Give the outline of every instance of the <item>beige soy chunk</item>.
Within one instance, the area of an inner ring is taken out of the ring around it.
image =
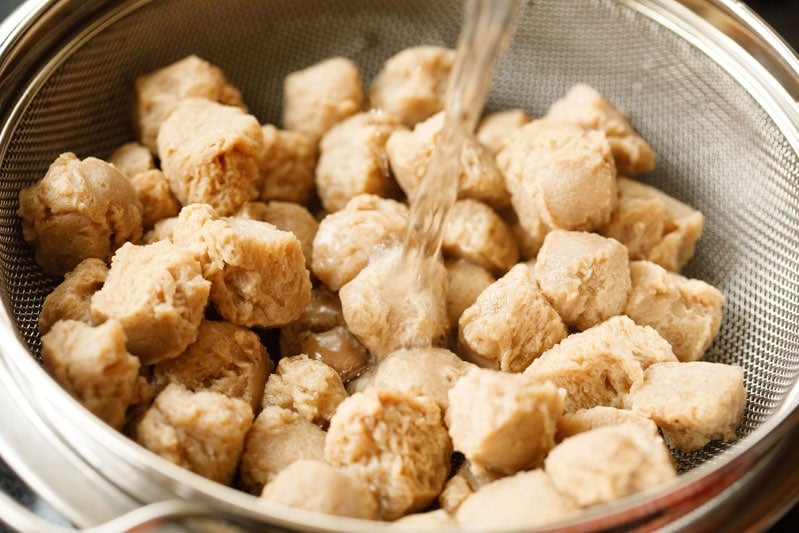
[[[632,395],[632,408],[637,412],[652,419],[662,430],[664,438],[669,447],[688,452],[697,450],[712,440],[719,439],[730,441],[736,439],[736,431],[744,412],[746,400],[742,368],[735,366],[701,361],[666,363],[652,365],[645,371],[643,384]]]
[[[567,336],[566,326],[542,293],[529,267],[523,264],[517,264],[504,276],[483,290],[472,305],[463,312],[459,320],[459,344],[461,356],[479,366],[511,372],[520,372],[542,353]]]
[[[189,251],[165,241],[160,241],[150,245],[139,246],[128,243],[118,250],[114,257],[104,286],[92,296],[91,309],[93,319],[99,322],[114,318],[120,321],[125,331],[128,350],[139,357],[144,365],[148,365],[177,356],[190,344],[195,341],[208,299],[211,284],[203,278],[201,266]]]
[[[309,357],[323,362],[337,371],[343,381],[348,381],[360,373],[369,362],[369,357],[366,349],[346,327],[338,296],[321,284],[312,290],[311,300],[303,313],[297,320],[281,328],[279,342],[282,357],[305,354]]]
[[[91,157],[80,160],[72,153],[62,153],[50,166],[40,182],[20,190],[18,215],[22,218],[22,236],[34,249],[36,261],[45,272],[54,276],[62,276],[74,268],[85,258],[98,258],[107,262],[115,251],[127,241],[138,241],[142,234],[142,207],[130,182],[119,170],[104,161]]]
[[[635,132],[627,118],[596,90],[585,84],[576,84],[566,94],[551,105],[545,116],[548,120],[568,122],[578,125],[588,130],[598,130],[604,132],[611,148],[616,165],[620,173],[627,175],[633,175],[652,170],[655,165],[656,155],[651,146]]]
[[[495,156],[504,147],[507,140],[514,132],[524,125],[530,122],[530,117],[521,109],[511,109],[492,113],[481,120],[476,131],[476,139],[484,146],[488,149],[491,154]]]
[[[112,152],[107,161],[114,166],[130,179],[137,174],[151,170],[155,168],[155,166],[152,154],[147,147],[137,142],[129,142],[120,146]]]
[[[624,311],[631,288],[629,261],[626,248],[617,241],[592,233],[555,230],[548,234],[536,259],[535,274],[541,290],[566,323],[584,330]]]
[[[657,425],[649,418],[636,411],[605,406],[598,406],[587,409],[581,409],[572,413],[565,413],[559,422],[555,440],[559,442],[566,438],[600,427],[629,423],[637,425],[643,430],[654,437],[660,436]]]
[[[260,409],[264,388],[271,365],[268,353],[261,343],[257,334],[246,328],[226,322],[203,320],[199,326],[197,340],[187,347],[185,351],[175,358],[159,362],[153,367],[152,382],[157,390],[164,389],[168,383],[177,383],[193,391],[208,390],[222,393],[227,396],[241,399],[250,404],[255,413]]]
[[[617,201],[616,170],[608,143],[603,133],[595,131],[586,131],[576,125],[540,120],[535,120],[518,129],[508,140],[505,146],[496,157],[497,165],[504,175],[507,188],[511,195],[511,203],[518,216],[521,226],[533,237],[538,236],[548,228],[588,231],[601,227],[609,220]]]
[[[626,315],[619,315],[610,318],[590,329],[592,338],[597,342],[600,337],[603,341],[615,344],[617,350],[630,353],[645,371],[650,365],[657,363],[678,361],[669,342],[665,339],[653,328],[637,324]]]
[[[461,504],[455,514],[458,524],[464,527],[491,528],[518,528],[526,530],[530,528],[547,525],[571,517],[578,511],[578,507],[572,499],[562,493],[556,488],[547,474],[541,469],[530,471],[520,472],[512,476],[500,479],[486,485],[474,493]]]
[[[696,244],[701,235],[704,225],[704,217],[701,212],[653,187],[627,178],[619,177],[617,181],[618,187],[618,204],[608,223],[599,230],[605,236],[614,238],[626,246],[631,260],[648,260],[658,264],[669,270],[678,272],[693,256]]]
[[[246,490],[254,494],[259,494],[264,486],[275,478],[277,474],[299,459],[324,460],[325,432],[318,426],[308,421],[296,412],[276,406],[265,406],[254,422],[247,436],[239,470],[241,482]]]
[[[123,426],[127,409],[133,403],[140,365],[139,360],[128,352],[125,346],[126,339],[121,324],[113,319],[95,327],[76,320],[59,320],[42,339],[42,357],[45,367],[62,387],[90,411],[115,429],[119,429]]]
[[[143,228],[150,229],[161,220],[177,216],[180,210],[180,204],[172,192],[169,181],[161,170],[153,169],[130,176],[130,181],[142,205],[143,210],[142,217]]]
[[[369,351],[380,360],[401,347],[412,348],[435,346],[443,340],[449,328],[446,305],[446,271],[441,261],[433,260],[426,262],[422,274],[406,271],[398,272],[402,253],[402,247],[395,247],[385,251],[376,257],[339,291],[343,315],[348,328]],[[424,286],[415,291],[416,279],[424,279]]]
[[[157,138],[158,152],[163,172],[169,181],[171,190],[181,204],[206,203],[223,215],[233,214],[245,203],[258,197],[258,163],[263,147],[263,133],[257,119],[238,108],[219,104],[203,98],[189,98],[181,101],[162,125]]]
[[[450,469],[451,445],[439,408],[431,398],[414,398],[396,391],[370,389],[350,396],[342,403],[331,420],[325,443],[325,459],[334,466],[342,467],[366,480],[378,501],[378,517],[384,520],[393,520],[407,513],[422,510],[435,500],[443,486]]]
[[[297,131],[281,130],[270,124],[262,125],[263,141],[263,150],[259,159],[260,201],[279,201],[305,204],[313,198],[314,190],[314,174],[318,152],[316,142],[307,135]]]
[[[333,291],[337,291],[345,284],[354,278],[368,263],[376,248],[393,246],[400,243],[407,224],[408,209],[405,205],[393,200],[380,198],[374,195],[360,195],[349,201],[343,210],[327,215],[320,223],[319,228],[313,242],[313,273]]]
[[[108,275],[108,268],[104,261],[94,258],[82,260],[72,271],[66,273],[64,280],[45,298],[38,321],[39,332],[45,335],[58,320],[77,320],[92,325],[93,321],[91,313],[91,299],[94,293],[101,289]]]
[[[445,113],[441,112],[415,126],[413,130],[399,129],[393,132],[386,143],[386,152],[393,172],[400,186],[410,199],[414,196],[425,174],[435,146],[443,126]],[[510,197],[505,187],[504,178],[497,167],[490,152],[470,136],[463,140],[460,155],[460,169],[458,191],[458,198],[470,198],[482,201],[497,208],[507,207]]]
[[[642,368],[634,354],[639,350],[634,341],[617,337],[619,328],[605,322],[579,333],[571,334],[555,346],[545,352],[528,367],[525,373],[542,383],[550,381],[567,391],[564,412],[568,413],[601,405],[627,409],[631,390],[642,382],[643,376]]]
[[[397,390],[414,397],[425,396],[434,399],[443,411],[449,406],[448,392],[467,371],[471,365],[461,360],[457,355],[446,349],[434,348],[421,348],[419,349],[401,349],[392,353],[378,365],[373,384],[376,388]]]
[[[455,50],[434,46],[418,46],[405,49],[388,59],[381,70],[372,82],[369,91],[370,105],[396,117],[400,122],[409,127],[425,120],[443,109],[449,78],[455,59]]]
[[[177,384],[170,384],[157,395],[153,403],[135,426],[133,437],[136,442],[165,459],[200,475],[223,484],[229,484],[234,477],[244,446],[245,437],[253,421],[252,409],[248,403],[236,398],[230,398],[220,393],[209,391],[192,392]]]
[[[458,320],[463,312],[474,303],[483,290],[496,280],[491,273],[486,269],[462,259],[445,260],[445,267],[447,271],[448,288],[447,295],[447,311],[451,327],[457,330]]]
[[[278,473],[263,489],[261,498],[296,508],[339,516],[363,519],[375,519],[377,515],[377,504],[374,497],[364,481],[322,461],[310,459],[299,459]]]
[[[221,217],[210,207],[201,203],[183,207],[173,233],[174,242],[190,250],[201,263],[204,277],[211,281],[210,299],[224,319],[235,324],[250,327],[277,327],[287,324],[301,315],[310,298],[311,289],[310,276],[306,269],[300,241],[291,233],[279,230],[270,224],[260,221],[234,217]]]
[[[677,475],[668,450],[660,437],[655,437],[635,424],[625,423],[619,425],[603,426],[566,439],[550,452],[545,462],[545,469],[557,490],[576,501],[579,506],[586,507],[609,502],[658,485],[672,479]]]
[[[442,244],[442,251],[448,256],[465,259],[494,272],[506,273],[519,259],[519,249],[511,229],[493,209],[484,203],[474,200],[466,199],[457,201],[451,208],[445,221]]]
[[[336,124],[324,135],[319,144],[320,154],[315,173],[316,188],[324,209],[328,212],[333,212],[343,209],[351,199],[361,194],[372,194],[383,197],[393,196],[398,187],[391,176],[384,147],[388,137],[398,126],[396,120],[390,115],[375,110],[356,114]]]
[[[635,261],[630,264],[632,287],[624,312],[638,324],[651,326],[672,345],[674,353],[680,361],[694,361],[701,358],[720,329],[723,309],[724,297],[720,291],[704,281],[686,278],[647,261]]]
[[[311,359],[305,354],[282,358],[277,365],[276,373],[272,374],[266,384],[263,401],[264,406],[275,405],[295,411],[311,422],[325,426],[341,402],[348,396],[339,375],[333,368],[318,360]]]
[[[538,466],[555,443],[554,438],[558,423],[563,411],[563,396],[556,386],[550,383],[540,384],[526,375],[483,369],[472,369],[449,390],[449,406],[446,412],[446,421],[454,449],[462,453],[478,469],[508,474]]]
[[[272,201],[268,203],[260,202],[249,202],[239,211],[238,216],[269,223],[281,230],[293,233],[300,241],[306,267],[309,271],[312,264],[313,240],[320,225],[308,209],[301,205],[293,202]]]
[[[363,103],[363,92],[360,73],[354,62],[341,56],[322,61],[302,70],[290,73],[284,80],[283,99],[283,124],[285,129],[300,132],[308,136],[315,145],[334,124],[360,111]]]
[[[134,127],[141,143],[154,153],[157,153],[156,140],[160,127],[183,99],[194,97],[204,98],[216,102],[245,109],[240,92],[230,84],[220,69],[196,56],[191,55],[156,71],[136,78],[134,86]]]

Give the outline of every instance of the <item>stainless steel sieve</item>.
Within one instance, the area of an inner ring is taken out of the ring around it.
[[[571,529],[679,527],[717,522],[720,512],[746,501],[756,511],[738,524],[762,524],[797,496],[796,468],[775,468],[775,460],[785,460],[786,439],[799,439],[799,105],[799,59],[780,38],[742,3],[732,0],[537,0],[524,3],[515,35],[496,71],[487,110],[522,107],[536,117],[578,80],[590,83],[628,113],[635,128],[658,150],[658,168],[641,179],[700,209],[706,216],[706,230],[685,273],[717,285],[727,296],[721,332],[707,353],[707,359],[742,366],[749,400],[737,443],[713,443],[698,452],[677,456],[682,477],[667,486],[587,511],[578,520],[560,525]],[[58,387],[40,366],[36,321],[44,296],[57,282],[41,273],[22,238],[16,214],[18,191],[42,177],[51,161],[62,151],[102,157],[132,137],[128,119],[133,78],[192,53],[222,67],[261,122],[279,123],[282,79],[289,72],[334,55],[348,56],[361,66],[365,80],[371,80],[387,57],[408,46],[424,43],[454,46],[460,26],[460,1],[162,0],[100,1],[30,0],[0,27],[0,343],[0,453],[32,487],[78,526],[95,525],[146,503],[189,499],[209,514],[246,527],[258,524],[290,529],[369,531],[384,526],[283,508],[201,478],[147,452],[103,424]],[[762,490],[765,479],[785,489],[781,494]]]

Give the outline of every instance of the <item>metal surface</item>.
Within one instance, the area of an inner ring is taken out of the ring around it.
[[[712,508],[745,492],[745,475],[765,470],[778,442],[795,427],[799,390],[799,115],[795,101],[799,91],[798,59],[744,7],[732,1],[594,0],[582,2],[528,1],[494,82],[488,108],[522,107],[537,117],[574,82],[589,82],[627,112],[637,129],[659,152],[658,168],[642,179],[701,209],[707,217],[705,233],[685,273],[717,285],[727,296],[723,327],[706,358],[742,366],[749,397],[739,441],[731,446],[714,443],[696,453],[678,455],[682,478],[667,487],[587,512],[581,519],[593,527],[662,520],[701,522]],[[62,150],[103,157],[131,137],[126,118],[133,78],[193,52],[223,67],[262,123],[279,121],[283,75],[337,53],[359,63],[368,81],[387,57],[407,46],[422,43],[453,45],[459,28],[459,2],[384,1],[335,2],[279,1],[263,2],[192,0],[116,2],[30,2],[15,22],[0,26],[0,287],[5,311],[0,332],[1,371],[23,391],[22,399],[60,443],[134,503],[189,497],[247,521],[267,520],[285,527],[367,531],[379,526],[285,509],[207,481],[151,455],[103,425],[55,385],[33,358],[39,351],[36,321],[43,297],[56,283],[42,274],[21,238],[16,213],[18,189],[39,179]],[[103,521],[96,509],[80,507],[84,526]],[[587,524],[571,523],[576,531]]]

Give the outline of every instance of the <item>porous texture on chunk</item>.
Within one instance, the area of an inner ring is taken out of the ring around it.
[[[567,335],[566,327],[558,314],[542,293],[529,267],[523,264],[517,264],[504,276],[483,290],[472,305],[463,312],[459,320],[459,344],[461,356],[483,367],[513,372],[520,372],[542,353],[557,343]]]
[[[266,381],[271,368],[271,361],[257,334],[246,328],[226,322],[203,320],[199,326],[197,340],[187,347],[185,351],[175,358],[159,362],[153,369],[153,383],[157,390],[165,388],[168,383],[177,383],[195,392],[202,390],[216,391],[231,397],[242,399],[251,405],[254,413],[259,411]]]
[[[629,397],[631,389],[640,384],[643,378],[643,370],[634,355],[639,348],[633,340],[616,338],[616,328],[607,322],[578,333],[572,334],[544,353],[529,366],[525,373],[541,382],[550,381],[567,391],[564,411],[568,413],[601,405],[622,408],[629,408]]]
[[[209,294],[211,284],[203,278],[200,264],[189,251],[165,241],[161,241],[144,246],[127,244],[118,250],[114,257],[104,286],[92,296],[91,310],[94,321],[101,321],[113,318],[118,319],[125,330],[128,350],[148,365],[177,356],[197,338],[198,327],[202,319]]]
[[[528,376],[484,369],[472,369],[449,390],[449,406],[446,412],[446,421],[455,451],[460,451],[476,468],[508,474],[538,466],[555,443],[554,437],[563,409],[563,395],[556,386],[550,383],[539,384]]]
[[[521,109],[511,109],[509,110],[497,111],[483,118],[478,125],[476,132],[476,137],[479,142],[487,148],[492,155],[496,155],[504,146],[508,138],[518,129],[530,121],[530,117]]]
[[[378,108],[394,116],[406,126],[411,127],[444,109],[444,104],[449,78],[455,59],[455,50],[436,46],[418,46],[406,49],[389,58],[371,84],[369,90],[370,103],[373,108]]]
[[[384,147],[388,137],[397,126],[396,120],[390,115],[376,111],[369,111],[354,115],[333,126],[320,141],[320,154],[315,173],[315,182],[317,191],[323,206],[327,212],[334,212],[344,208],[349,200],[361,194],[372,194],[383,197],[388,197],[394,195],[398,187],[391,176]]]
[[[258,163],[260,183],[260,199],[264,201],[283,201],[304,204],[310,201],[314,194],[314,174],[318,152],[316,142],[307,135],[298,131],[281,130],[270,124],[262,125],[263,147]]]
[[[447,311],[451,328],[457,329],[459,317],[469,306],[473,305],[484,289],[496,281],[491,272],[484,268],[462,259],[444,261],[447,272],[448,287],[447,298]]]
[[[141,244],[151,244],[158,241],[165,240],[171,242],[174,229],[178,221],[178,217],[174,216],[158,221],[151,230],[144,234],[141,240]]]
[[[575,502],[556,488],[549,477],[543,470],[538,469],[532,471],[520,472],[510,477],[503,478],[486,485],[466,499],[460,506],[455,514],[457,523],[465,527],[490,528],[514,528],[527,529],[552,523],[571,517],[578,509]]]
[[[180,210],[180,204],[172,192],[169,181],[161,170],[153,169],[130,176],[130,181],[142,205],[142,224],[144,229],[150,229],[160,220],[177,216]]]
[[[293,202],[272,201],[268,203],[260,202],[249,202],[238,212],[239,216],[272,224],[280,230],[293,233],[300,241],[306,267],[310,271],[312,263],[313,241],[319,226],[317,221],[308,209],[301,205]]]
[[[494,272],[504,273],[517,263],[519,258],[518,246],[511,230],[498,214],[486,204],[475,200],[465,199],[456,202],[451,208],[445,220],[442,244],[442,251],[450,257],[463,258]]]
[[[347,396],[340,376],[333,368],[318,360],[310,359],[306,354],[282,358],[278,363],[276,373],[269,376],[264,393],[264,406],[275,405],[295,411],[311,422],[326,426],[338,406]]]
[[[446,305],[447,282],[445,269],[442,262],[434,259],[424,262],[421,274],[412,269],[399,269],[403,249],[396,247],[387,250],[375,258],[339,291],[344,319],[349,329],[375,357],[382,358],[400,348],[419,348],[438,344],[442,342],[449,328]],[[424,280],[424,286],[419,286],[418,280]]]
[[[45,298],[38,321],[39,332],[45,335],[57,321],[66,319],[80,321],[92,326],[93,320],[91,313],[91,299],[94,293],[101,289],[108,275],[108,268],[104,261],[94,258],[82,260],[72,271],[66,273],[64,280]]]
[[[407,224],[408,209],[405,205],[393,200],[380,198],[374,195],[361,195],[350,200],[343,210],[326,216],[320,223],[319,228],[313,242],[313,273],[332,290],[336,291],[356,276],[367,264],[376,248],[393,246],[400,243]]]
[[[632,288],[624,312],[638,324],[651,326],[672,345],[674,353],[680,361],[694,361],[701,358],[720,329],[723,310],[724,296],[719,290],[704,281],[693,279],[668,271],[656,264],[646,261],[633,261],[630,265]]]
[[[618,189],[618,203],[608,223],[599,229],[603,235],[614,238],[626,246],[631,260],[649,260],[669,270],[678,272],[693,256],[696,244],[701,235],[704,225],[704,217],[701,212],[653,187],[624,177],[619,177],[617,181]]]
[[[712,440],[719,439],[726,441],[734,440],[745,408],[746,394],[743,381],[743,370],[737,366],[701,361],[683,363],[664,363],[651,365],[645,372],[642,385],[632,395],[632,408],[637,412],[649,417],[662,429],[664,438],[669,447],[689,452],[700,448]]]
[[[130,178],[138,174],[155,168],[153,156],[149,149],[145,146],[137,142],[130,142],[122,145],[115,149],[107,159],[108,163],[112,164],[126,176]]]
[[[551,229],[591,231],[603,225],[609,220],[617,201],[616,170],[608,143],[603,133],[595,131],[586,131],[576,125],[540,120],[536,120],[521,127],[512,135],[496,158],[498,167],[504,173],[506,186],[511,195],[511,203],[519,218],[520,225],[534,238]]]
[[[156,396],[154,402],[135,426],[133,438],[141,445],[165,459],[200,475],[224,484],[230,483],[235,473],[244,445],[245,438],[253,420],[252,410],[248,402],[211,391],[192,392],[177,384],[170,384]]]
[[[134,128],[141,143],[149,148],[153,153],[157,153],[156,140],[160,127],[182,100],[191,97],[199,97],[223,104],[246,109],[239,91],[229,83],[224,74],[219,68],[196,56],[191,55],[174,63],[148,74],[138,77],[134,84]]]
[[[20,190],[18,215],[22,218],[22,237],[33,247],[36,261],[45,272],[54,276],[62,276],[74,268],[84,259],[97,258],[107,262],[115,251],[127,241],[138,241],[142,234],[142,207],[130,182],[119,170],[104,161],[91,157],[81,160],[72,153],[62,153],[50,166],[40,182]]]
[[[608,339],[618,343],[618,350],[630,352],[645,371],[651,364],[666,362],[674,362],[678,360],[674,353],[670,344],[653,328],[637,324],[626,315],[617,315],[592,328],[592,333],[597,336],[601,335]]]
[[[421,396],[426,396],[435,400],[443,412],[449,404],[448,392],[454,385],[466,372],[471,365],[461,360],[458,356],[446,349],[434,348],[424,348],[422,349],[402,349],[394,352],[378,365],[373,384],[377,388],[397,390],[414,397]]]
[[[555,230],[547,235],[535,262],[535,275],[541,290],[566,323],[583,330],[601,322],[610,317],[621,314],[624,310],[631,287],[629,262],[626,248],[617,241],[592,233]]]
[[[385,147],[392,170],[400,186],[410,199],[414,196],[425,174],[443,126],[444,116],[443,111],[416,125],[413,130],[397,129],[389,136]],[[505,187],[504,178],[497,167],[490,152],[471,137],[466,137],[461,145],[458,193],[458,198],[470,198],[482,201],[496,208],[503,208],[509,204],[510,196]]]
[[[599,427],[629,423],[637,425],[643,430],[654,437],[660,436],[657,425],[649,418],[636,411],[605,406],[598,406],[588,409],[581,409],[575,412],[564,414],[559,422],[555,440],[559,442],[564,439]]]
[[[45,367],[60,385],[90,411],[115,429],[119,429],[123,426],[127,409],[133,403],[140,364],[139,360],[128,352],[125,346],[126,339],[121,324],[113,319],[95,327],[76,320],[62,320],[55,323],[48,333],[42,337],[42,358]]]
[[[284,80],[283,103],[283,124],[285,129],[300,132],[308,136],[314,144],[335,124],[359,111],[363,103],[363,92],[360,73],[354,62],[341,56],[325,60],[299,71],[289,74]]]
[[[310,422],[294,411],[274,406],[266,406],[257,417],[246,437],[246,441],[240,464],[240,478],[245,489],[254,494],[259,494],[264,486],[275,478],[277,474],[299,459],[324,460],[325,432],[318,426]]]
[[[396,391],[372,389],[351,396],[340,405],[330,424],[325,444],[325,459],[334,466],[344,467],[367,481],[378,502],[378,516],[385,520],[393,520],[407,513],[422,510],[433,501],[441,490],[449,471],[451,451],[451,443],[442,422],[441,411],[432,399],[411,397]]]
[[[598,130],[604,132],[612,151],[616,166],[621,174],[632,175],[653,170],[656,160],[656,155],[652,147],[635,132],[627,118],[603,96],[587,84],[575,84],[564,96],[552,103],[545,116],[548,120],[572,123],[589,130]]]
[[[338,295],[321,284],[312,290],[311,299],[303,314],[295,321],[280,329],[279,343],[282,356],[305,354],[309,357],[323,362],[337,371],[344,382],[356,377],[367,365],[369,361],[368,351],[346,327]]]
[[[169,181],[171,190],[181,204],[206,203],[223,215],[233,214],[245,203],[258,197],[258,164],[263,148],[263,133],[257,119],[238,108],[219,104],[203,98],[189,98],[181,101],[161,126],[157,137],[158,152],[163,172]]]
[[[375,519],[377,514],[377,504],[373,495],[364,481],[320,460],[302,459],[295,461],[276,475],[263,489],[261,498],[293,507],[328,514],[361,519]]]
[[[552,450],[545,461],[545,469],[558,491],[571,498],[583,507],[609,502],[658,485],[673,478],[677,475],[667,448],[660,437],[655,437],[635,424],[625,423],[619,425],[603,426],[566,439]]]
[[[210,299],[225,320],[248,327],[275,327],[285,325],[300,316],[310,299],[311,285],[309,273],[306,269],[300,242],[294,234],[279,230],[271,224],[251,219],[232,217],[220,217],[209,205],[195,204],[183,208],[173,232],[173,241],[191,251],[202,265],[203,274],[211,283]]]

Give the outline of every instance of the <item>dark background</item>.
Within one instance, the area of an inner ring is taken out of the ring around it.
[[[795,50],[799,50],[799,0],[751,0],[746,3],[775,29]],[[55,519],[54,513],[29,490],[15,478],[4,463],[0,459],[0,490],[12,495],[29,507],[51,519]],[[791,511],[774,527],[772,531],[796,531],[799,524],[799,506]],[[0,20],[6,17],[21,2],[14,0],[0,0]],[[0,532],[5,530],[0,523]]]

